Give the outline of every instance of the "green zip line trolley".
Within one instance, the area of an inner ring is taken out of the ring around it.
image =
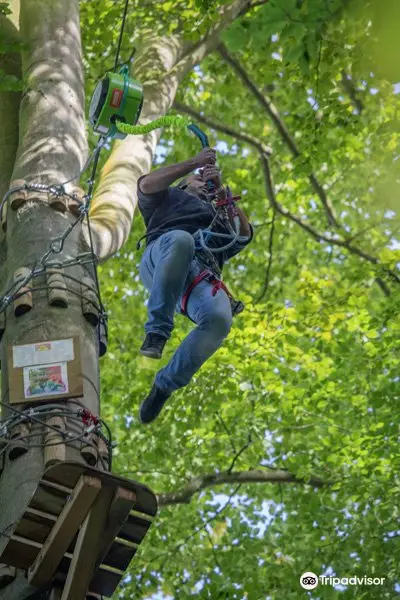
[[[92,97],[89,112],[89,119],[95,132],[106,138],[116,138],[123,139],[128,135],[117,128],[117,122],[135,126],[140,116],[143,104],[143,89],[141,84],[135,79],[129,76],[129,67],[125,65],[121,68],[119,72],[107,72],[105,76],[97,84]]]

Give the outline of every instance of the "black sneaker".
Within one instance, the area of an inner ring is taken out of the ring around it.
[[[156,359],[160,359],[162,356],[163,349],[167,341],[167,338],[157,333],[148,333],[140,349],[140,353],[145,356]]]
[[[165,403],[171,394],[165,391],[157,388],[154,383],[150,393],[140,406],[139,413],[139,419],[141,423],[146,424],[151,422],[156,419],[163,407]]]

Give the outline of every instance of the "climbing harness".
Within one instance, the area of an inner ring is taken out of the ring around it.
[[[182,313],[188,316],[187,311],[187,305],[191,294],[194,289],[200,282],[204,280],[211,284],[212,284],[212,296],[214,297],[218,291],[222,289],[227,295],[231,305],[232,315],[234,316],[240,313],[245,309],[244,305],[241,301],[234,299],[234,298],[229,290],[222,280],[217,277],[210,269],[205,269],[199,273],[189,285],[182,298],[181,305]]]
[[[187,306],[190,295],[194,288],[204,279],[213,285],[212,292],[213,297],[220,289],[224,290],[229,299],[233,316],[242,312],[245,308],[242,302],[234,298],[222,280],[220,269],[214,255],[225,252],[241,239],[240,232],[240,219],[236,207],[236,202],[240,200],[240,196],[232,196],[230,187],[226,185],[226,199],[218,200],[215,186],[212,181],[207,181],[207,185],[211,202],[214,202],[215,215],[207,229],[198,229],[193,236],[195,243],[196,256],[206,267],[189,285],[182,298],[181,311],[187,316]],[[209,147],[208,137],[196,124],[191,124],[187,127],[198,137],[203,147]],[[221,213],[225,228],[230,232],[226,234],[213,231],[213,227]],[[207,245],[212,238],[226,240],[227,244],[217,247]],[[230,223],[234,222],[234,229]]]

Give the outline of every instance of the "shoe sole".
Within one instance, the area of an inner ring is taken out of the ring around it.
[[[142,420],[140,412],[140,408],[138,414],[138,419],[140,424],[145,425],[150,424]]]
[[[154,359],[161,359],[162,355],[161,353],[157,354],[154,353],[154,352],[143,350],[139,350],[140,354],[146,357]]]

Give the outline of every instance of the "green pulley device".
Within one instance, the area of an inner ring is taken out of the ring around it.
[[[119,72],[108,72],[97,84],[91,100],[89,112],[89,118],[95,132],[106,138],[114,138],[123,139],[128,135],[117,128],[117,123],[124,123],[131,126],[135,125],[139,119],[143,104],[143,92],[142,85],[136,80],[129,76],[129,67],[125,65],[121,68]]]
[[[160,127],[174,125],[179,127],[187,126],[191,123],[187,118],[176,116],[165,116],[143,125],[137,125],[143,105],[143,88],[139,81],[129,75],[129,68],[126,64],[117,72],[118,62],[126,19],[129,0],[125,0],[125,5],[117,50],[115,59],[114,70],[107,72],[103,78],[98,82],[92,96],[89,111],[89,119],[93,127],[94,132],[100,135],[104,139],[124,139],[128,134],[135,135],[146,134]]]

